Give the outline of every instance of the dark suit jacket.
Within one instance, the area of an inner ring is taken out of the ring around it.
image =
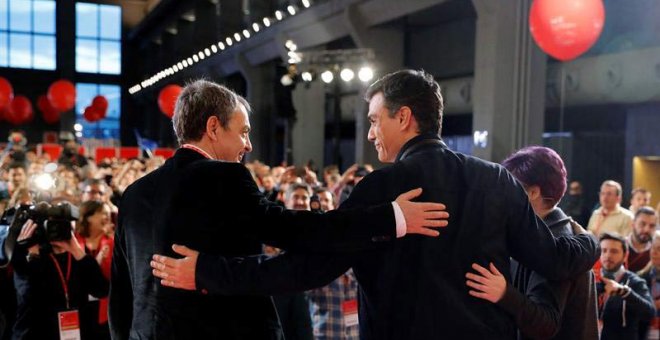
[[[113,339],[281,339],[281,329],[271,298],[265,295],[220,297],[205,296],[200,292],[191,292],[163,287],[152,275],[149,262],[154,253],[177,257],[170,248],[173,243],[182,244],[207,253],[228,256],[243,256],[261,253],[261,242],[268,242],[287,249],[320,250],[337,247],[348,249],[360,248],[371,243],[374,236],[395,236],[394,214],[390,203],[359,211],[341,212],[322,214],[289,211],[265,200],[248,171],[242,164],[208,160],[198,153],[188,149],[180,149],[162,167],[137,181],[126,190],[122,199],[113,255],[110,301],[110,321]]]
[[[567,278],[590,269],[599,255],[598,244],[592,236],[583,235],[555,239],[541,220],[536,217],[520,184],[502,166],[450,151],[442,144],[437,136],[417,136],[404,145],[394,164],[369,174],[357,185],[349,198],[339,209],[360,207],[391,200],[399,192],[421,186],[424,191],[419,200],[445,203],[450,214],[448,227],[441,230],[439,238],[432,238],[413,235],[383,243],[371,250],[325,256],[299,256],[294,252],[270,259],[263,257],[228,259],[204,254],[199,256],[197,282],[212,293],[221,294],[256,292],[278,292],[324,285],[352,266],[360,285],[359,298],[361,339],[515,339],[516,330],[513,320],[496,305],[469,295],[465,275],[475,262],[485,266],[492,261],[510,281],[509,266],[510,256],[550,278]]]

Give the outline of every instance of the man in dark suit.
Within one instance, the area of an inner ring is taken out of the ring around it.
[[[122,199],[113,255],[110,301],[110,323],[113,339],[281,339],[283,334],[270,296],[202,296],[205,292],[189,292],[163,287],[152,277],[149,261],[153,253],[175,255],[170,249],[172,243],[184,244],[211,254],[230,256],[243,256],[261,253],[261,243],[266,242],[281,248],[308,251],[327,248],[360,249],[373,243],[372,238],[394,237],[409,233],[420,233],[433,236],[438,232],[423,226],[443,226],[447,223],[438,219],[447,217],[440,204],[409,202],[416,192],[404,194],[396,201],[352,211],[322,214],[288,211],[265,199],[248,171],[240,162],[244,154],[251,151],[249,135],[248,103],[230,90],[208,81],[197,81],[185,87],[178,99],[173,120],[175,132],[182,146],[163,166],[137,181],[126,190]]]
[[[443,105],[438,83],[429,75],[421,71],[403,70],[385,76],[370,86],[366,97],[369,102],[370,141],[374,142],[380,161],[394,164],[366,175],[339,210],[367,206],[391,200],[399,191],[422,186],[424,191],[421,197],[425,200],[445,203],[451,215],[448,225],[437,238],[422,238],[414,235],[376,245],[373,249],[343,254],[313,255],[290,252],[275,258],[256,257],[229,259],[184,248],[180,251],[187,257],[177,260],[157,255],[153,264],[155,275],[167,281],[193,282],[180,288],[206,290],[211,294],[228,294],[264,292],[270,293],[302,289],[323,285],[352,267],[359,283],[359,325],[362,339],[399,339],[403,340],[428,339],[513,339],[517,331],[512,319],[493,305],[468,295],[465,274],[474,262],[486,266],[491,261],[499,268],[509,268],[510,257],[550,278],[562,279],[589,270],[598,257],[598,244],[590,235],[565,236],[555,239],[541,220],[536,217],[520,184],[501,166],[448,150],[439,137]],[[508,271],[503,271],[509,280]]]

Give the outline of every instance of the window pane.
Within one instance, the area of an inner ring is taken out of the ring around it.
[[[5,67],[9,66],[8,65],[8,44],[7,40],[8,38],[8,34],[4,33],[0,33],[0,66]]]
[[[10,33],[10,54],[9,67],[30,68],[32,64],[31,59],[31,34],[14,33]]]
[[[34,61],[33,66],[35,69],[54,70],[56,69],[56,54],[55,52],[56,46],[55,36],[46,36],[34,35]]]
[[[119,42],[105,41],[100,41],[100,58],[99,73],[112,74],[120,74],[121,70],[121,57],[120,53],[121,45]]]
[[[14,0],[9,2],[10,8],[10,30],[15,30],[28,32],[31,31],[32,24],[31,23],[31,2],[23,0]]]
[[[89,37],[94,38],[98,37],[98,5],[85,3],[76,3],[76,33],[77,37]]]
[[[105,39],[121,40],[121,8],[118,6],[104,5],[100,5],[100,37]]]
[[[34,32],[40,33],[55,34],[55,1],[39,1],[34,1]]]
[[[76,39],[76,71],[83,72],[98,73],[98,40],[82,39]]]
[[[108,101],[108,110],[106,115],[106,119],[118,119],[120,116],[120,101],[121,97],[120,90],[120,86],[114,85],[100,85],[100,94],[104,95]]]
[[[0,0],[0,30],[7,30],[8,28],[8,1],[6,0]]]

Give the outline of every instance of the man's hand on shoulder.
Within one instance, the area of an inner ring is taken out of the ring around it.
[[[417,188],[399,195],[395,201],[400,208],[405,218],[406,226],[406,234],[419,234],[429,236],[438,236],[440,232],[432,228],[446,227],[449,223],[446,219],[450,216],[445,210],[445,204],[428,202],[412,202],[411,200],[422,194],[422,188]]]
[[[180,245],[172,245],[173,251],[185,257],[177,259],[157,254],[153,255],[153,259],[150,264],[153,269],[152,272],[154,276],[161,279],[161,284],[164,286],[188,290],[196,290],[196,285],[195,281],[196,275],[196,264],[199,252]]]

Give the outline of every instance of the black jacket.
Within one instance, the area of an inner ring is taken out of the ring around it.
[[[579,339],[584,340],[598,340],[597,308],[595,278],[591,270],[564,281],[548,281],[543,277],[519,264],[516,260],[512,260],[511,265],[512,284],[507,286],[507,291],[503,299],[497,303],[514,317],[520,331],[519,339],[544,338],[551,338],[561,340]],[[544,221],[554,236],[572,235],[572,229],[570,225],[570,219],[560,208],[555,208],[545,217]]]
[[[48,254],[44,254],[27,262],[25,250],[21,247],[16,247],[12,262],[14,273],[14,283],[16,288],[17,304],[16,320],[13,329],[12,339],[30,340],[53,339],[59,339],[58,313],[67,310],[67,306],[61,279],[54,263]],[[93,339],[93,327],[97,324],[97,320],[90,320],[85,313],[80,311],[86,307],[89,294],[98,298],[106,297],[108,293],[109,283],[103,275],[99,266],[95,259],[87,255],[80,260],[76,260],[67,253],[54,255],[64,275],[67,275],[69,259],[71,263],[68,286],[70,308],[79,310],[81,339]]]
[[[395,234],[394,214],[390,203],[359,211],[337,212],[322,215],[309,212],[295,212],[286,210],[264,198],[247,169],[241,164],[208,160],[198,153],[188,149],[180,149],[163,166],[137,181],[125,191],[120,207],[119,221],[116,231],[111,280],[110,305],[110,322],[112,339],[278,339],[283,335],[271,298],[265,295],[220,297],[205,296],[200,292],[191,292],[163,287],[152,275],[149,262],[154,253],[177,257],[170,248],[173,243],[181,244],[207,253],[228,256],[243,256],[261,253],[261,242],[268,242],[285,249],[295,249],[299,246],[308,250],[319,250],[332,246],[350,249],[371,243],[372,236],[391,236]]]
[[[617,340],[646,339],[645,333],[640,328],[647,327],[649,322],[655,315],[655,309],[653,301],[645,281],[634,273],[626,270],[625,274],[617,282],[626,285],[633,290],[626,298],[619,296],[611,296],[607,299],[604,299],[604,286],[602,282],[597,283],[598,298],[601,303],[599,317],[602,321],[603,327],[601,334],[601,340]]]
[[[279,292],[325,285],[352,266],[360,285],[359,297],[360,331],[361,339],[514,339],[516,330],[513,320],[492,303],[469,296],[465,276],[475,262],[485,266],[491,261],[499,268],[509,268],[510,256],[549,277],[563,279],[588,270],[598,257],[598,245],[593,237],[585,235],[555,239],[543,222],[536,217],[520,184],[502,166],[450,151],[442,144],[437,136],[418,136],[405,143],[394,165],[370,173],[357,185],[349,198],[338,210],[366,206],[389,201],[403,191],[422,186],[424,191],[419,200],[445,203],[450,214],[448,227],[442,229],[439,237],[433,238],[412,235],[389,242],[382,242],[371,250],[325,256],[300,255],[292,252],[271,259],[264,257],[229,259],[203,254],[199,256],[197,283],[213,293]]]

